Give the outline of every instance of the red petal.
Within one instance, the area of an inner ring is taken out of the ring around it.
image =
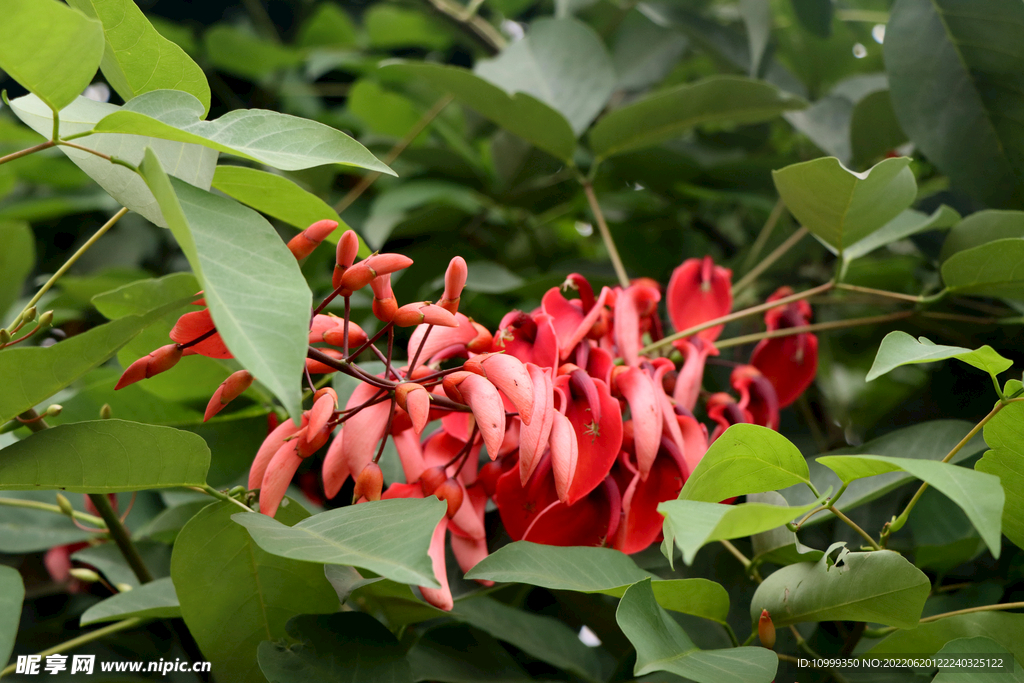
[[[784,408],[794,402],[813,382],[816,374],[818,358],[818,342],[815,335],[807,333],[785,337],[763,340],[756,346],[751,358],[751,363],[772,383],[777,393],[779,408]]]
[[[675,460],[663,453],[656,458],[647,481],[640,478],[639,471],[634,475],[619,464],[615,469],[615,475],[619,485],[625,489],[622,502],[622,519],[615,537],[614,548],[628,554],[642,551],[658,538],[662,531],[663,517],[657,510],[658,503],[677,498],[683,484],[683,477]]]
[[[597,389],[600,410],[593,409],[585,398],[572,398],[566,407],[566,416],[570,421],[577,436],[578,450],[578,466],[567,495],[567,500],[570,505],[590,493],[605,479],[621,448],[622,442],[622,420],[619,402],[611,396],[606,384],[600,380],[592,380]],[[572,391],[568,388],[570,376],[564,375],[555,382],[569,395]],[[595,424],[594,415],[599,412],[601,417]]]
[[[731,271],[723,267],[714,265],[709,256],[702,259],[689,259],[674,270],[668,286],[667,295],[667,308],[669,316],[677,332],[682,331],[728,314],[732,306],[731,283]],[[709,342],[713,342],[720,335],[724,325],[720,325],[700,332],[696,335]]]

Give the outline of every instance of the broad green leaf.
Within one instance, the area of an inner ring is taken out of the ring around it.
[[[774,430],[750,424],[739,424],[729,427],[712,445],[688,478],[679,495],[680,499],[693,501],[718,502],[736,496],[775,490],[810,480],[806,461],[798,449],[786,438]]]
[[[530,584],[554,590],[568,590],[589,593],[602,593],[619,598],[630,584],[651,577],[653,590],[660,605],[666,609],[703,617],[724,624],[729,607],[728,595],[721,585],[705,579],[660,580],[655,576],[639,568],[632,559],[620,552],[604,548],[570,547],[557,547],[518,541],[498,549],[482,560],[468,574],[466,578]]]
[[[534,97],[526,93],[517,93],[510,96],[505,91],[471,72],[461,68],[428,63],[403,62],[387,64],[381,67],[382,75],[404,76],[408,79],[427,84],[440,91],[449,93],[462,103],[471,108],[481,115],[546,152],[565,162],[571,162],[576,148],[575,135],[568,121],[558,112]]]
[[[994,659],[993,655],[1004,657],[1009,668],[997,674],[990,671],[970,671],[961,666],[947,669],[940,668],[932,683],[1024,683],[1024,667],[1009,651],[990,638],[982,636],[974,637],[960,638],[947,642],[936,654],[936,658],[944,658],[957,659],[961,658]]]
[[[181,611],[171,577],[164,577],[125,592],[116,594],[92,606],[83,613],[80,619],[80,625],[85,626],[91,624],[134,617],[163,619],[181,617]]]
[[[976,464],[974,469],[999,477],[1005,496],[1005,506],[1003,512],[1002,531],[1017,547],[1024,548],[1024,470],[1021,466],[1024,460],[1024,403],[1013,403],[1006,406],[991,420],[984,426],[984,439],[990,448]]]
[[[415,104],[408,98],[396,92],[385,89],[373,80],[361,79],[350,88],[346,102],[346,108],[366,125],[368,131],[400,139],[404,138],[416,126],[423,114],[423,108]],[[424,142],[430,133],[425,129],[409,145],[414,145]]]
[[[101,23],[55,0],[4,0],[4,20],[0,25],[0,68],[21,85],[41,99],[52,111],[58,111],[70,104],[91,82],[100,64],[104,47],[103,31]],[[48,131],[45,136],[50,137],[52,131]]]
[[[60,415],[47,419],[51,425],[98,419],[105,404],[109,406],[113,417],[135,422],[168,426],[185,427],[202,423],[203,413],[199,408],[162,398],[151,392],[151,383],[154,378],[128,386],[118,390],[114,388],[122,372],[119,368],[111,367],[95,368],[68,389],[74,395],[59,399],[63,409]],[[185,366],[160,377],[177,377],[184,381],[195,381],[193,371],[197,368],[196,364],[186,361]],[[207,401],[215,388],[209,387],[205,395],[192,396]],[[151,351],[156,345],[150,344],[146,348]],[[227,376],[226,371],[218,383]]]
[[[832,31],[832,22],[835,11],[834,3],[830,0],[791,0],[795,14],[802,27],[811,33],[821,38],[828,38]]]
[[[87,15],[102,22],[105,39],[105,50],[100,66],[108,82],[125,102],[148,91],[170,89],[187,92],[193,95],[203,104],[205,117],[210,105],[210,88],[202,69],[177,45],[159,34],[133,0],[71,0],[70,4]]]
[[[933,570],[939,574],[947,574],[958,566],[974,559],[987,549],[985,543],[968,517],[960,509],[949,505],[949,499],[937,490],[929,487],[918,501],[908,522],[913,538],[913,552],[914,564],[920,568]],[[998,601],[998,595],[991,601]],[[1004,517],[1007,516],[1004,504]]]
[[[218,330],[234,357],[281,400],[288,413],[297,420],[301,411],[301,388],[299,382],[305,363],[312,296],[295,260],[271,225],[259,214],[233,201],[168,178],[154,154],[148,150],[140,171],[158,200],[174,235],[203,287],[204,296]]]
[[[0,564],[0,666],[6,667],[15,643],[19,625],[25,591],[24,586],[20,573],[12,567]]]
[[[486,207],[486,200],[477,193],[466,187],[452,182],[432,180],[413,180],[383,192],[374,198],[369,215],[364,222],[361,231],[372,248],[381,249],[395,228],[409,217],[413,211],[431,205],[451,206],[472,215]]]
[[[293,560],[322,564],[348,565],[365,568],[387,578],[400,582],[437,588],[430,558],[427,554],[432,533],[443,515],[446,506],[434,497],[419,499],[403,499],[385,500],[340,508],[321,513],[290,527],[283,525],[264,515],[240,513],[233,517],[234,521],[245,528],[256,544],[266,552]]]
[[[338,614],[297,616],[288,621],[286,628],[289,635],[300,643],[296,645],[264,641],[259,644],[257,655],[260,668],[270,683],[404,683],[412,683],[412,674],[404,649],[392,633],[371,616],[358,612],[343,612]]]
[[[651,147],[678,137],[695,126],[724,123],[747,124],[770,120],[784,112],[806,107],[806,102],[765,82],[734,76],[712,76],[692,84],[688,84],[657,92],[638,101],[613,111],[605,116],[594,126],[589,139],[593,150],[600,160],[625,152]]]
[[[474,261],[467,264],[468,273],[465,287],[466,291],[493,294],[498,294],[508,292],[517,289],[526,283],[520,276],[498,263],[487,261]]]
[[[332,2],[323,2],[318,4],[300,28],[297,40],[298,45],[305,48],[319,47],[342,48],[352,48],[357,46],[357,38],[356,28],[348,14]]]
[[[994,378],[1012,366],[1012,361],[1001,356],[988,345],[983,346],[976,350],[960,347],[937,345],[922,336],[917,341],[910,335],[901,331],[892,331],[884,338],[877,353],[873,364],[866,377],[866,381],[871,381],[902,365],[924,363],[955,358],[989,374]]]
[[[658,83],[668,75],[688,45],[688,40],[678,32],[658,24],[639,11],[627,14],[615,36],[612,46],[612,60],[618,77],[616,88],[629,91],[640,91]]]
[[[862,174],[847,170],[835,157],[825,157],[788,166],[772,172],[776,188],[787,207],[798,221],[823,242],[839,253],[881,228],[910,206],[916,198],[917,187],[913,172],[908,167],[911,159],[903,157],[884,160]]]
[[[431,629],[418,640],[409,651],[408,656],[415,681],[428,681],[435,683],[525,683],[536,679],[527,673],[498,641],[485,633],[464,625],[452,626],[443,626]]]
[[[489,597],[484,596],[458,601],[451,616],[460,619],[500,640],[508,643],[536,658],[591,681],[603,680],[600,664],[593,650],[584,645],[579,639],[578,634],[562,622],[551,617],[539,615],[525,609],[517,609]]]
[[[257,665],[257,648],[262,641],[284,638],[286,621],[295,615],[333,613],[339,608],[337,597],[318,566],[270,555],[254,544],[245,530],[230,519],[239,509],[238,505],[224,501],[209,505],[184,527],[175,542],[171,562],[171,574],[184,620],[206,658],[216,670],[230,672],[232,681],[243,683],[263,683],[265,679]],[[293,524],[309,516],[297,502],[286,499],[289,503],[278,510],[276,517],[282,524]]]
[[[173,273],[162,277],[135,281],[91,297],[91,302],[107,319],[114,320],[133,315],[141,315],[153,309],[154,305],[163,305],[193,297],[198,300],[200,287],[194,275],[190,273]]]
[[[616,76],[612,62],[598,34],[587,25],[573,18],[540,19],[532,23],[525,38],[511,43],[497,58],[477,61],[474,72],[510,94],[525,93],[550,106],[566,118],[577,136],[581,135],[606,105],[614,89]]]
[[[1017,75],[1024,70],[1024,46],[1019,39],[1019,26],[1024,24],[1024,5],[1016,0],[899,0],[893,5],[886,31],[884,50],[893,106],[901,125],[924,155],[949,177],[954,187],[960,187],[990,207],[1020,207],[1024,201],[1024,140],[1014,119],[1024,100]]]
[[[331,206],[318,197],[287,178],[274,173],[246,167],[221,165],[217,167],[213,180],[213,187],[240,202],[254,209],[302,230],[317,221],[327,219],[339,221],[339,228],[327,237],[328,241],[336,244],[342,232],[348,228]]]
[[[0,464],[0,489],[15,490],[57,489],[83,493],[104,493],[161,488],[205,485],[211,454],[202,439],[188,432],[166,427],[110,419],[62,425],[36,433],[4,449]]]
[[[759,647],[743,647],[719,650],[699,650],[679,624],[657,604],[651,586],[651,579],[646,579],[629,587],[625,592],[616,611],[616,622],[636,649],[634,675],[639,676],[657,671],[666,671],[699,683],[719,683],[726,680],[741,683],[768,683],[774,680],[779,660],[771,650]]]
[[[836,83],[826,95],[819,97],[804,110],[786,112],[783,116],[796,130],[805,135],[828,156],[834,156],[847,166],[853,163],[853,151],[851,137],[852,118],[858,104],[872,95],[888,88],[884,74],[856,74],[844,78]]]
[[[710,542],[745,537],[774,529],[794,520],[817,506],[818,502],[799,507],[790,507],[753,503],[734,505],[686,500],[671,500],[658,504],[658,512],[665,516],[662,551],[672,564],[674,556],[674,546],[678,545],[682,553],[684,562],[690,565],[699,549]]]
[[[922,624],[911,630],[901,630],[890,635],[869,650],[869,656],[911,653],[929,656],[940,651],[948,641],[968,637],[987,637],[1006,649],[1019,661],[1024,661],[1024,614],[995,611],[985,611],[976,613],[958,615]]]
[[[956,253],[1000,239],[1017,238],[1024,238],[1024,211],[983,210],[971,214],[958,223],[949,231],[939,256],[939,261],[946,261]]]
[[[370,614],[387,625],[394,632],[398,632],[407,625],[436,619],[450,617],[449,613],[432,606],[413,593],[412,588],[407,584],[379,578],[361,580],[351,588],[350,595],[344,598],[350,605]],[[325,565],[325,573],[337,590],[339,587],[334,578],[338,574],[331,570],[348,569],[355,572],[354,568],[337,565]]]
[[[27,223],[18,221],[0,221],[0,243],[3,247],[0,251],[0,327],[9,321],[4,316],[8,309],[20,296],[26,279],[34,267],[36,256],[34,236],[31,229]]]
[[[207,56],[212,65],[223,71],[252,81],[259,82],[278,71],[301,65],[302,52],[258,37],[239,28],[223,24],[216,24],[204,33],[203,42]]]
[[[960,507],[978,530],[995,558],[999,558],[1001,542],[1001,522],[1004,504],[1004,496],[997,477],[947,463],[906,458],[865,455],[821,456],[817,461],[833,470],[844,483],[859,479],[902,470],[927,483],[944,494]],[[899,530],[894,524],[893,531]]]
[[[770,3],[765,3],[758,0],[741,0],[739,4],[740,13],[746,28],[750,60],[749,76],[754,79],[759,75],[761,62],[767,47],[772,28],[772,13]]]
[[[904,211],[874,232],[846,248],[843,253],[843,259],[848,262],[861,257],[881,247],[925,231],[949,227],[960,221],[960,215],[954,210],[943,204],[930,215],[910,209]]]
[[[76,144],[119,158],[136,165],[141,163],[146,147],[152,148],[169,174],[203,189],[209,189],[218,156],[216,151],[202,146],[139,136],[113,135],[86,135],[75,140]],[[143,179],[130,169],[114,164],[87,152],[65,146],[59,146],[62,152],[118,202],[161,227],[167,226],[156,201]],[[60,112],[61,132],[66,136],[90,131],[99,120],[120,109],[113,105],[80,97]],[[52,128],[52,114],[38,98],[27,96],[11,101],[11,108],[20,119],[40,134],[48,137]]]
[[[172,544],[183,527],[197,514],[210,503],[207,499],[184,503],[167,508],[150,520],[133,534],[133,538],[144,540],[148,539],[163,543]]]
[[[776,627],[808,621],[861,621],[907,628],[916,627],[930,590],[930,582],[927,576],[899,554],[888,550],[869,552],[848,552],[843,548],[834,562],[829,552],[816,563],[800,563],[785,567],[768,576],[758,588],[751,602],[751,620],[756,623],[763,608],[768,610]]]
[[[843,447],[825,455],[856,455],[867,452],[876,455],[905,458],[912,458],[928,461],[939,461],[970,432],[974,425],[966,421],[954,420],[937,420],[924,422],[897,430],[858,446]],[[848,486],[839,504],[841,510],[848,511],[875,500],[902,485],[912,482],[915,478],[907,472],[899,471],[855,481]],[[814,460],[808,462],[812,482],[820,492],[829,488],[838,489],[840,485],[838,477],[822,464]],[[793,505],[801,505],[813,501],[814,497],[805,485],[801,484],[780,492]],[[977,454],[984,449],[984,441],[977,435],[956,454],[950,462],[958,463]],[[828,515],[819,515],[809,519],[805,526],[815,525],[828,519]]]
[[[853,156],[853,163],[860,167],[866,166],[907,142],[907,136],[901,127],[893,108],[890,93],[886,88],[866,95],[853,108],[850,124],[850,144]]]
[[[444,50],[452,44],[452,38],[447,26],[435,20],[430,16],[418,10],[387,3],[378,3],[371,6],[364,15],[363,20],[371,47],[388,49],[401,48],[422,48],[430,50]]]
[[[19,377],[18,384],[6,382],[0,394],[0,424],[44,401],[111,357],[118,349],[137,335],[146,327],[187,302],[179,301],[139,316],[128,316],[94,328],[48,347],[16,347],[5,349],[0,355],[0,377]]]
[[[1024,297],[1024,268],[1020,268],[1024,260],[1024,238],[1001,239],[953,254],[941,267],[942,278],[948,290],[953,293],[986,296],[1020,298]]]
[[[0,552],[15,555],[45,551],[52,547],[79,542],[94,536],[92,532],[77,528],[67,517],[50,512],[2,505],[3,512],[0,516]],[[54,505],[58,502],[53,491],[2,491],[0,495],[0,499],[38,502]],[[69,500],[77,511],[84,512],[84,499],[79,496],[69,496]]]
[[[95,212],[111,214],[120,208],[107,194],[101,191],[87,191],[68,195],[57,195],[11,201],[0,209],[0,220],[26,221],[33,223],[52,221],[76,214]]]
[[[296,170],[331,164],[339,164],[372,170],[391,175],[396,175],[360,144],[340,131],[318,122],[268,110],[252,109],[232,111],[213,121],[202,121],[203,106],[194,96],[179,91],[163,90],[140,95],[98,122],[93,129],[95,133],[116,133],[147,136],[187,143],[197,144],[284,170]]]
[[[798,539],[795,533],[783,526],[756,534],[751,537],[751,542],[753,555],[751,560],[761,562],[766,562],[783,566],[799,562],[814,562],[821,558],[823,551],[804,546]],[[787,502],[783,496],[774,491],[757,494],[751,494],[747,496],[746,502],[761,503],[779,506],[787,506]]]

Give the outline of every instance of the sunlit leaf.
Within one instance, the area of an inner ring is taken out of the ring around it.
[[[895,368],[903,365],[932,362],[951,358],[955,358],[976,368],[988,373],[994,378],[1012,366],[1012,361],[1001,356],[988,345],[983,346],[975,350],[960,347],[937,345],[922,336],[917,340],[905,332],[895,331],[889,333],[882,341],[866,380],[870,381],[889,372]]]

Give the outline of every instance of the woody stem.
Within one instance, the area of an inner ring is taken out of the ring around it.
[[[590,181],[585,179],[583,186],[588,203],[597,223],[599,230],[620,284],[624,288],[629,287],[630,281],[612,237],[604,216]]]
[[[54,142],[50,140],[16,152],[0,157],[0,164],[3,164],[44,149],[54,146]]]

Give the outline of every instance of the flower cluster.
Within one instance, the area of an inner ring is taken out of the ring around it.
[[[260,511],[273,516],[301,462],[327,445],[321,473],[326,497],[335,497],[351,476],[356,502],[402,497],[435,496],[447,502],[447,513],[435,530],[430,552],[441,589],[421,589],[427,600],[446,610],[453,606],[443,561],[446,536],[463,571],[488,555],[483,515],[488,499],[495,503],[507,533],[514,539],[557,545],[609,546],[633,554],[661,538],[660,502],[675,498],[713,440],[734,423],[753,423],[777,429],[780,409],[793,402],[813,380],[817,364],[817,339],[809,332],[784,333],[761,340],[747,365],[736,366],[729,381],[737,396],[723,392],[706,395],[702,407],[715,426],[711,434],[694,413],[701,398],[704,369],[732,307],[731,272],[707,258],[687,260],[675,269],[664,293],[658,283],[642,277],[625,287],[595,289],[578,273],[545,294],[537,310],[508,312],[494,333],[457,311],[468,268],[459,256],[449,263],[441,299],[399,306],[391,287],[390,276],[413,262],[398,254],[375,254],[357,263],[358,238],[349,230],[339,239],[332,293],[311,316],[307,370],[310,376],[341,371],[362,380],[342,408],[333,389],[318,389],[298,425],[288,419],[269,432],[250,469],[249,490],[260,490]],[[117,388],[171,368],[184,354],[231,357],[206,308],[183,315],[170,334],[174,342],[131,364]],[[768,331],[806,326],[812,313],[806,301],[783,301],[793,292],[783,287],[768,300],[782,303],[765,311]],[[348,317],[348,296],[369,285],[373,293],[373,313],[384,325],[372,338]],[[254,381],[244,369],[230,376],[213,396],[205,413],[208,420]],[[298,259],[306,257],[338,224],[322,220],[296,236],[288,245]],[[406,478],[385,488],[379,462],[386,438],[393,439]],[[394,327],[413,326],[404,367],[392,362]],[[362,353],[372,353],[386,362],[385,372],[372,375],[355,362]],[[318,313],[338,296],[346,298],[345,318]],[[675,333],[668,337],[659,311],[661,300]],[[387,355],[373,344],[387,334]],[[481,447],[490,459],[481,465]]]

